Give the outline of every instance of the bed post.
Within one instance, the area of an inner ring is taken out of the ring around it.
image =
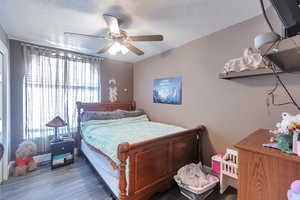
[[[128,157],[128,154],[130,146],[129,143],[125,142],[126,143],[119,144],[118,147],[118,159],[120,160],[119,171],[119,189],[120,191],[119,196],[119,200],[126,200],[127,198],[127,189],[126,172],[126,161]]]
[[[199,162],[200,160],[203,165],[203,155],[202,148],[203,150],[202,143],[202,139],[203,133],[206,129],[207,128],[203,125],[200,125],[196,127],[199,129],[198,133],[199,131],[198,148],[198,156]]]
[[[131,104],[132,107],[132,110],[136,110],[136,102],[134,101],[131,102],[132,106]]]
[[[78,151],[78,155],[82,154],[81,153],[81,138],[82,140],[81,135],[81,121],[80,114],[81,116],[82,103],[80,102],[76,102],[77,112],[77,129],[76,140]]]

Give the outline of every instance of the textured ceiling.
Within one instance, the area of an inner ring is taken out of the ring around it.
[[[89,54],[93,54],[108,42],[104,40],[89,39],[76,37],[64,36],[63,32],[74,32],[88,34],[96,34],[105,35],[107,28],[102,16],[105,13],[114,15],[122,18],[125,22],[121,27],[127,31],[130,35],[141,34],[164,34],[165,40],[161,42],[131,42],[146,53],[142,56],[137,56],[131,53],[124,55],[119,54],[114,56],[107,54],[102,55],[102,57],[108,57],[119,60],[130,62],[135,62],[165,51],[206,35],[212,33],[260,14],[259,2],[251,0],[227,0],[223,1],[217,0],[0,0],[0,23],[8,34],[10,38],[26,41],[38,44],[73,50]]]

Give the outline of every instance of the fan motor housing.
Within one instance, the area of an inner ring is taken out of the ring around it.
[[[127,40],[127,35],[126,31],[122,30],[120,30],[120,34],[109,32],[107,34],[108,39],[119,41],[122,41]]]

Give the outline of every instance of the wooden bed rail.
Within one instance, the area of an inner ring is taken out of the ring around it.
[[[133,144],[123,143],[118,146],[118,159],[120,160],[119,171],[119,200],[145,200],[149,198],[160,189],[163,191],[165,187],[169,187],[170,183],[178,169],[184,165],[194,162],[202,161],[201,148],[201,135],[207,129],[202,125],[196,128],[161,137],[156,138]],[[129,165],[130,171],[129,180],[127,180],[126,173],[126,169]],[[159,171],[156,171],[156,166],[166,173],[161,175]],[[158,180],[148,181],[152,176],[157,176]],[[151,154],[157,154],[159,157],[155,158]],[[156,162],[158,165],[148,166]],[[160,157],[164,155],[165,160]],[[146,179],[143,181],[139,181],[139,179]],[[144,177],[150,177],[148,180]],[[128,159],[130,163],[126,163]],[[195,156],[188,154],[194,154]]]

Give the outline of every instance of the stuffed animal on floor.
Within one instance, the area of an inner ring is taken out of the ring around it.
[[[23,141],[19,146],[16,152],[16,159],[15,163],[14,176],[21,176],[26,174],[28,170],[29,171],[34,171],[36,168],[37,170],[37,165],[33,158],[34,154],[35,156],[37,152],[37,148],[36,144],[30,141]]]

